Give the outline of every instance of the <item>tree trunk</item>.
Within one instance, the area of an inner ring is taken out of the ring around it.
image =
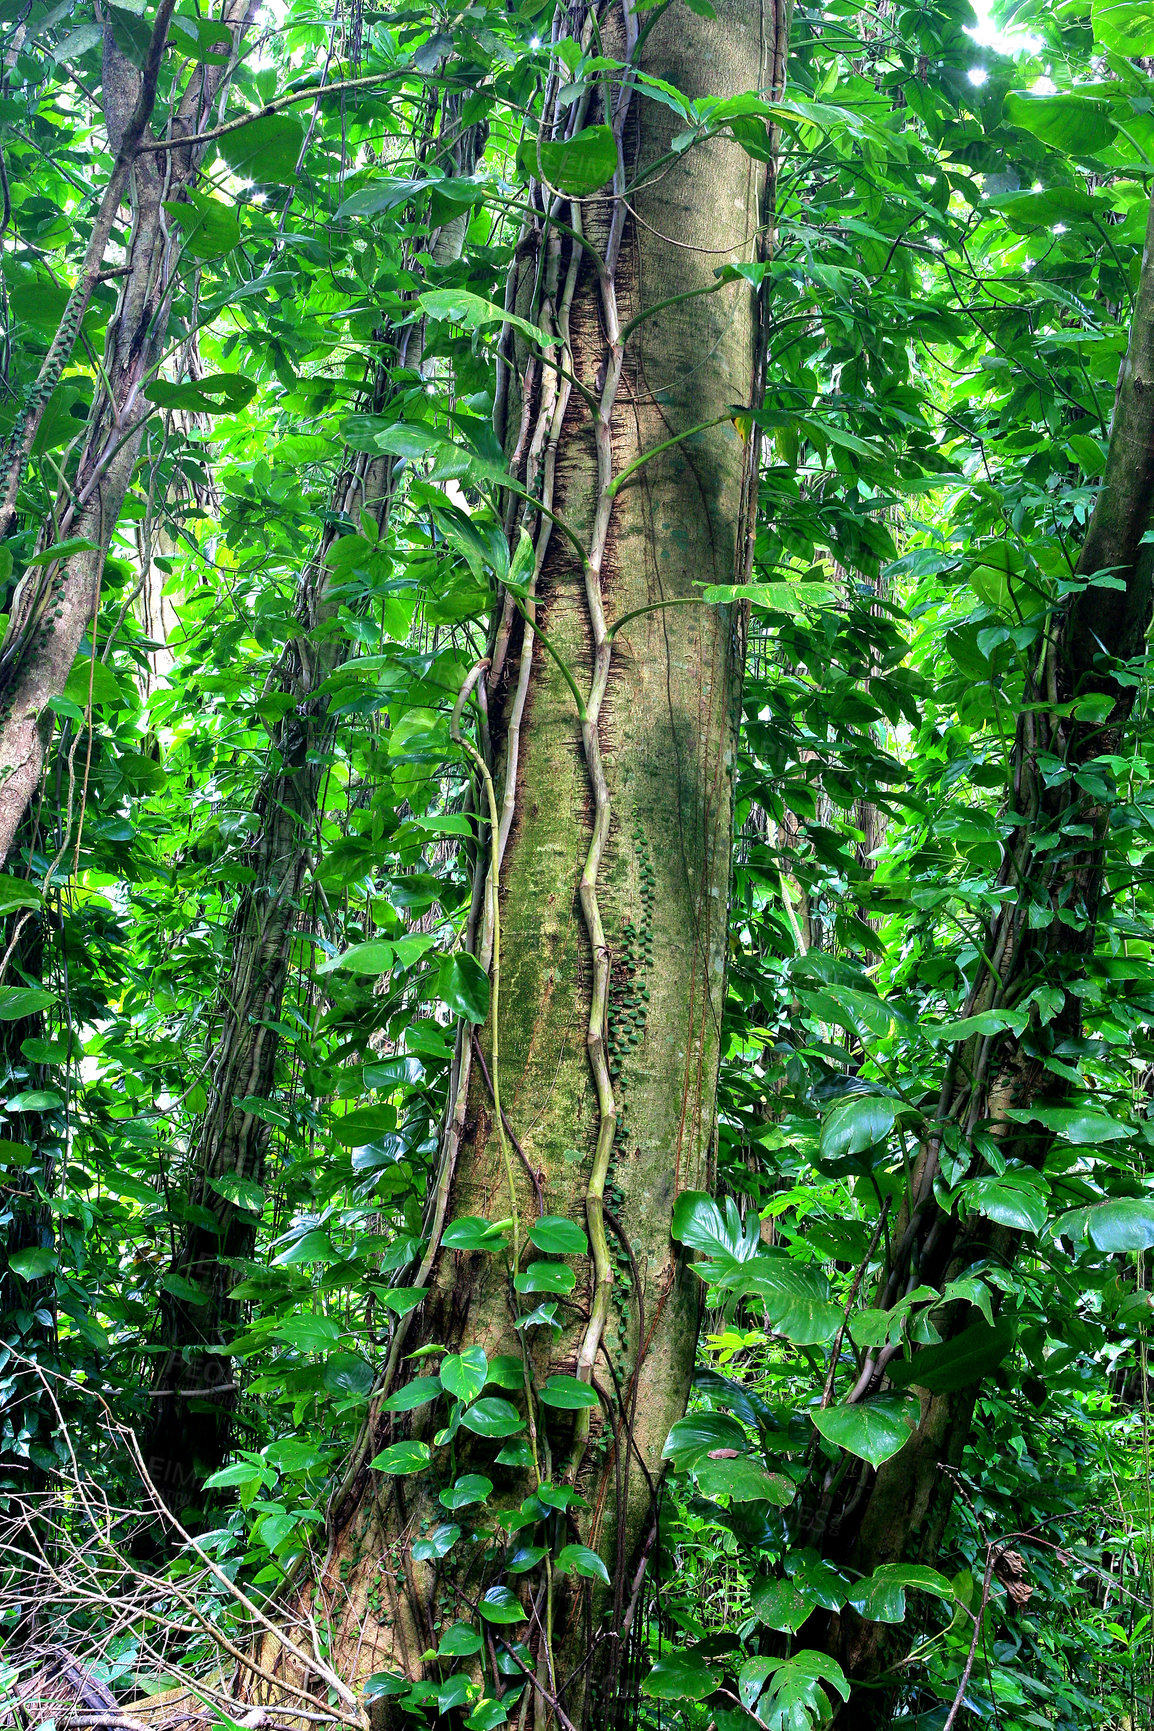
[[[233,922],[230,964],[221,994],[208,1104],[191,1138],[195,1165],[188,1200],[213,1215],[213,1227],[196,1220],[186,1225],[170,1267],[174,1286],[162,1295],[160,1321],[163,1350],[154,1363],[151,1423],[141,1446],[151,1479],[173,1510],[198,1499],[205,1479],[224,1462],[236,1389],[232,1362],[218,1351],[243,1319],[229,1297],[235,1260],[252,1255],[261,1208],[246,1207],[235,1185],[263,1187],[270,1124],[243,1102],[267,1102],[273,1097],[281,1013],[295,928],[301,916],[302,891],[314,845],[320,791],[327,772],[324,746],[332,731],[323,684],[347,653],[349,639],[322,629],[335,613],[326,553],[339,532],[330,530],[321,553],[301,576],[298,601],[299,635],[287,650],[289,665],[279,688],[295,702],[275,728],[268,769],[253,806],[260,827],[248,861],[254,877],[243,887]],[[388,508],[389,459],[361,457],[343,477],[334,502],[337,511],[354,520],[365,509],[382,523]]]
[[[1053,618],[1035,684],[1023,700],[1053,707],[1018,717],[1013,802],[1023,821],[1007,843],[1001,883],[1021,886],[987,929],[984,952],[998,970],[978,976],[966,1015],[1026,999],[1033,984],[1074,986],[1095,946],[1110,808],[1107,796],[1082,791],[1076,778],[1093,761],[1118,752],[1138,687],[1116,678],[1117,664],[1143,653],[1151,615],[1151,563],[1140,544],[1154,510],[1154,208],[1152,203],[1129,347],[1119,378],[1105,476],[1078,565],[1081,578],[1108,571],[1125,580],[1124,590],[1087,586]],[[961,1223],[938,1207],[933,1191],[943,1128],[952,1122],[967,1138],[977,1123],[992,1130],[1005,1154],[1041,1165],[1051,1138],[1008,1117],[1008,1111],[1063,1097],[1038,1053],[1080,1034],[1080,999],[1067,988],[1063,1007],[1046,1028],[1035,1019],[1022,1039],[1006,1034],[973,1039],[946,1075],[937,1121],[914,1175],[914,1207],[895,1232],[895,1255],[878,1302],[886,1309],[902,1295],[912,1265],[920,1282],[941,1286],[985,1257],[1010,1267],[1021,1235],[986,1222]],[[798,1542],[817,1544],[828,1557],[868,1574],[883,1563],[936,1561],[955,1491],[949,1468],[960,1464],[971,1430],[977,1387],[922,1398],[921,1420],[907,1445],[875,1472],[859,1462],[830,1491],[815,1481],[799,1499],[804,1523]],[[908,1649],[913,1636],[848,1612],[816,1615],[798,1637],[800,1644],[825,1646],[855,1682],[872,1682]],[[875,1686],[854,1691],[835,1722],[848,1728],[888,1723],[890,1693]],[[1095,693],[1107,695],[1112,707],[1104,725],[1061,713],[1073,698]],[[1090,839],[1064,850],[1034,844],[1074,825],[1088,826]],[[1062,908],[1066,918],[1032,929],[1030,904]],[[884,1387],[888,1353],[881,1353],[862,1398]],[[1041,776],[1039,755],[1067,764],[1065,777]]]
[[[318,555],[300,575],[297,604],[300,634],[287,650],[289,664],[279,686],[294,704],[276,727],[266,772],[253,807],[261,825],[249,861],[254,876],[242,891],[233,924],[230,966],[220,997],[209,1102],[191,1140],[195,1165],[189,1200],[212,1213],[215,1225],[187,1224],[171,1264],[171,1272],[198,1289],[196,1297],[165,1293],[161,1307],[162,1354],[156,1360],[152,1394],[155,1408],[141,1449],[152,1481],[170,1508],[197,1501],[208,1477],[226,1460],[237,1391],[235,1365],[220,1352],[243,1319],[229,1295],[235,1261],[252,1256],[260,1215],[237,1201],[233,1181],[263,1186],[270,1124],[238,1101],[269,1101],[274,1093],[282,1003],[307,874],[315,853],[316,831],[333,729],[326,682],[354,648],[352,637],[334,627],[337,609],[328,554],[345,533],[340,524],[356,523],[366,511],[384,535],[392,494],[392,458],[360,455],[343,471],[332,493],[333,526],[326,529]],[[459,174],[472,173],[481,139],[478,127],[459,129],[460,97],[454,96],[438,107],[442,167]],[[419,330],[402,325],[374,367],[367,408],[379,414],[389,398],[392,372],[419,364]],[[436,265],[450,265],[460,256],[465,228],[455,219],[424,237]]]
[[[676,1195],[710,1180],[732,833],[731,795],[745,622],[737,611],[695,605],[701,586],[744,577],[757,447],[746,447],[729,416],[756,391],[754,307],[743,281],[716,289],[715,268],[750,258],[762,220],[765,168],[727,140],[668,156],[680,120],[611,79],[589,102],[561,112],[563,125],[613,124],[621,152],[614,196],[571,201],[563,218],[597,253],[540,220],[527,224],[511,301],[559,338],[563,372],[528,361],[521,398],[504,421],[511,464],[545,503],[523,519],[535,539],[534,580],[522,605],[548,639],[549,652],[510,605],[496,624],[490,678],[480,689],[493,715],[495,851],[501,854],[498,939],[486,886],[478,952],[491,965],[496,1008],[476,1048],[463,1041],[421,1269],[404,1277],[429,1291],[392,1343],[390,1373],[418,1346],[499,1357],[499,1423],[520,1428],[512,1438],[483,1435],[487,1414],[454,1410],[448,1397],[407,1416],[386,1411],[381,1393],[331,1509],[329,1555],[298,1601],[334,1624],[334,1664],[350,1680],[385,1671],[446,1708],[459,1687],[494,1695],[534,1674],[533,1723],[584,1724],[611,1697],[652,1537],[664,1442],[688,1395],[699,1322],[695,1282],[669,1239]],[[642,42],[641,67],[692,96],[781,87],[786,20],[745,0],[723,0],[716,20],[664,13]],[[461,1667],[451,1658],[427,1667],[420,1656],[456,1621],[471,1624],[486,1593],[479,1659],[468,1659],[469,1684],[443,1682]],[[616,8],[600,21],[604,52],[630,58],[639,26]],[[407,1440],[426,1467],[401,1477],[372,1469],[378,1451]],[[466,1216],[506,1222],[496,1253],[468,1248]],[[566,1571],[576,1542],[605,1560],[607,1583]],[[415,1542],[449,1521],[467,1531],[440,1560]],[[456,1505],[448,1487],[469,1471],[482,1475],[480,1502]],[[563,1217],[570,1238],[534,1229],[539,1216]],[[406,1716],[403,1695],[378,1706],[382,1720]],[[490,1083],[496,1081],[509,1129],[502,1135]],[[571,1250],[576,1226],[588,1232],[590,1255]],[[499,1676],[497,1652],[524,1643]],[[552,1303],[558,1326],[528,1316]],[[465,1388],[452,1361],[444,1387]],[[605,621],[631,619],[613,638]]]
[[[111,23],[105,26],[102,88],[106,129],[117,159],[94,230],[85,267],[36,387],[19,420],[6,454],[4,516],[8,518],[39,417],[71,350],[124,193],[129,195],[133,220],[119,302],[108,330],[103,377],[94,396],[80,462],[53,526],[59,542],[80,539],[91,547],[49,565],[29,568],[16,591],[0,656],[0,863],[7,856],[23,814],[38,785],[54,717],[47,703],[61,693],[98,607],[104,561],[134,472],[151,406],[142,394],[164,351],[174,279],[162,203],[185,200],[203,157],[203,144],[156,150],[147,123],[154,105],[160,60],[172,7],[168,0],[158,11],[152,49],[142,71],[117,47]],[[168,121],[170,137],[193,137],[209,124],[212,107],[232,69],[208,65],[195,71]],[[258,0],[227,0],[221,18],[239,44]]]

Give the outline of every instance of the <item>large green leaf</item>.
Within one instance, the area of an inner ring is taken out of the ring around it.
[[[974,1212],[1005,1226],[1022,1231],[1041,1232],[1048,1218],[1048,1199],[1044,1178],[1032,1172],[1008,1171],[1000,1177],[986,1176],[967,1181],[959,1187],[959,1195]]]
[[[897,1453],[909,1439],[917,1419],[918,1407],[916,1400],[882,1395],[851,1405],[831,1406],[821,1410],[815,1409],[810,1412],[811,1421],[826,1440],[877,1467]]]
[[[834,1107],[824,1118],[819,1139],[818,1156],[823,1169],[835,1174],[846,1172],[863,1163],[857,1157],[885,1142],[891,1133],[897,1116],[897,1105],[889,1098],[868,1094],[854,1094]]]
[[[287,113],[257,116],[219,141],[218,149],[222,158],[239,178],[259,183],[289,183],[295,178],[297,161],[304,142],[304,134],[298,119]]]
[[[785,1256],[766,1254],[746,1264],[726,1284],[727,1288],[747,1296],[758,1296],[764,1301],[766,1322],[771,1331],[800,1346],[822,1344],[832,1340],[842,1322],[843,1308],[831,1299],[828,1281],[820,1269],[810,1265],[793,1263]]]
[[[855,1584],[847,1600],[867,1621],[901,1624],[906,1618],[906,1591],[913,1588],[946,1600],[952,1600],[954,1593],[950,1581],[937,1571],[925,1566],[895,1563],[880,1566],[869,1576]]]
[[[1092,1206],[1085,1211],[1085,1232],[1098,1250],[1109,1253],[1135,1252],[1154,1247],[1154,1196],[1148,1197],[1120,1198]]]
[[[747,1438],[740,1425],[726,1414],[712,1413],[696,1413],[674,1423],[663,1450],[663,1458],[670,1459],[679,1471],[695,1465],[714,1450],[733,1450],[743,1454],[748,1446]]]
[[[767,1501],[778,1507],[788,1506],[795,1496],[795,1488],[791,1480],[779,1473],[771,1473],[759,1462],[747,1456],[739,1456],[733,1459],[711,1459],[707,1456],[694,1464],[694,1476],[699,1490],[706,1496],[727,1495],[732,1502]]]
[[[1154,14],[1146,0],[1092,0],[1091,14],[1095,40],[1108,50],[1128,58],[1147,58],[1154,55]]]
[[[482,1024],[489,1014],[490,998],[490,984],[488,976],[475,957],[465,951],[458,951],[445,958],[440,967],[437,978],[437,995],[453,1014],[460,1016],[474,1024]]]
[[[1012,91],[1005,96],[1002,116],[1008,124],[1024,129],[1052,148],[1078,159],[1098,154],[1113,141],[1114,133],[1109,121],[1109,104],[1102,99],[1070,92],[1047,94],[1030,91]]]
[[[654,1700],[702,1700],[717,1687],[719,1675],[712,1671],[704,1658],[695,1652],[674,1651],[657,1660],[641,1684],[641,1693]]]
[[[521,149],[520,160],[527,172],[543,179],[556,189],[577,198],[590,196],[611,181],[617,168],[618,148],[612,128],[605,125],[593,125],[579,130],[569,138],[555,141],[528,141]]]
[[[465,1402],[473,1401],[480,1393],[486,1383],[489,1367],[485,1350],[479,1346],[466,1347],[460,1354],[447,1355],[440,1365],[440,1383],[450,1394]]]
[[[535,1221],[529,1231],[529,1239],[539,1249],[549,1254],[568,1255],[587,1255],[589,1248],[587,1236],[581,1226],[566,1217],[546,1215]]]
[[[1000,1319],[992,1326],[984,1321],[976,1322],[940,1344],[924,1346],[910,1359],[893,1360],[886,1369],[890,1381],[901,1388],[913,1384],[934,1393],[951,1392],[981,1380],[1006,1357],[1014,1344],[1015,1326],[1009,1319]]]

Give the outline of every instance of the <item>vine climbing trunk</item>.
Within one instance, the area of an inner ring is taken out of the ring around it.
[[[475,952],[492,977],[492,1012],[478,1038],[461,1038],[422,1263],[403,1277],[427,1294],[398,1329],[369,1423],[330,1505],[328,1557],[295,1605],[332,1625],[334,1664],[350,1680],[383,1673],[376,1715],[399,1723],[417,1702],[448,1705],[530,1689],[534,1725],[582,1726],[604,1708],[617,1683],[653,1532],[664,1442],[689,1393],[699,1300],[668,1232],[678,1192],[709,1182],[726,940],[733,766],[745,624],[739,609],[701,605],[702,585],[740,582],[746,573],[757,450],[737,429],[758,386],[756,311],[747,281],[719,269],[752,259],[763,235],[772,140],[763,130],[754,155],[723,136],[672,152],[682,121],[640,91],[637,68],[694,97],[781,88],[787,19],[750,0],[723,0],[714,19],[677,8],[647,27],[627,10],[566,13],[557,25],[625,68],[601,72],[576,102],[558,101],[564,70],[546,88],[541,167],[506,304],[548,335],[544,351],[503,346],[508,395],[497,411],[517,489],[509,497],[521,581],[495,619],[490,652],[461,697],[488,717],[479,809],[492,815],[480,853],[490,872],[476,897]],[[609,144],[618,165],[608,185],[580,184],[591,153]],[[265,1660],[289,1679],[293,1666],[273,1643]]]
[[[1040,1168],[1053,1139],[1029,1119],[1032,1107],[1060,1105],[1068,1089],[1050,1055],[1075,1049],[1081,1033],[1079,985],[1099,938],[1116,764],[1139,686],[1127,664],[1144,655],[1152,602],[1150,552],[1141,546],[1154,514],[1154,209],[1152,203],[1128,350],[1120,373],[1104,478],[1077,566],[1078,587],[1064,606],[1050,615],[1035,673],[1026,686],[1013,749],[1012,805],[1018,826],[1007,841],[1000,883],[1009,894],[988,927],[967,1016],[1033,1005],[1025,1028],[973,1035],[948,1067],[913,1177],[912,1204],[901,1219],[875,1304],[890,1309],[914,1282],[938,1286],[988,1266],[1011,1269],[1021,1234],[973,1215],[965,1222],[943,1208],[936,1184],[946,1148],[952,1160],[951,1182],[1002,1169],[985,1163],[979,1149],[993,1137],[1000,1158]],[[918,1424],[904,1447],[875,1471],[856,1459],[834,1474],[824,1460],[801,1496],[800,1541],[864,1574],[897,1562],[934,1563],[939,1553],[981,1385],[922,1394]],[[910,1631],[863,1619],[848,1608],[840,1614],[816,1613],[797,1638],[837,1658],[854,1687],[835,1724],[849,1728],[888,1724],[899,1662],[913,1641]],[[870,1355],[848,1399],[867,1401],[883,1391],[894,1348]],[[1043,1018],[1033,994],[1040,981],[1062,1004]],[[973,1313],[957,1304],[951,1332],[959,1332]]]

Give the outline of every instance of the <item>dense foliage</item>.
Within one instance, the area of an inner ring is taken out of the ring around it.
[[[565,146],[535,142],[543,102],[574,104],[617,64],[546,0],[443,11],[290,5],[173,14],[150,133],[172,173],[150,241],[156,292],[119,374],[133,242],[116,211],[95,284],[48,383],[119,147],[106,118],[116,57],[147,67],[156,7],[2,6],[2,378],[6,473],[41,410],[0,555],[9,600],[0,678],[28,664],[70,561],[97,553],[94,623],[41,718],[45,764],[4,869],[0,1229],[0,1601],[14,1686],[56,1641],[125,1700],[211,1668],[325,1548],[325,1526],[400,1320],[413,1309],[457,1030],[485,1024],[490,982],[466,943],[474,869],[488,842],[475,766],[487,718],[457,699],[507,594],[527,604],[513,429],[492,430],[499,371],[536,328],[506,301],[506,281],[538,179],[579,196],[605,184],[604,126]],[[1154,798],[1146,653],[1104,656],[1078,691],[1047,685],[1047,658],[1069,599],[1123,591],[1117,569],[1080,571],[1139,286],[1154,161],[1154,26],[1139,0],[1021,0],[981,29],[965,1],[830,3],[794,15],[785,99],[692,103],[650,78],[641,96],[678,114],[678,152],[722,135],[780,166],[763,258],[744,266],[764,320],[765,399],[732,407],[739,434],[762,445],[739,770],[716,1190],[681,1195],[674,1235],[695,1256],[707,1307],[692,1407],[668,1439],[669,1475],[618,1714],[649,1724],[806,1730],[850,1691],[820,1619],[845,1607],[905,1640],[891,1658],[895,1726],[1154,1724],[1149,1382]],[[925,1397],[975,1397],[950,1473],[957,1490],[936,1552],[859,1572],[840,1540],[843,1483],[898,1456]],[[512,1585],[545,1554],[528,1542],[442,1650],[441,1677],[405,1697],[414,1717],[465,1708],[473,1731],[518,1718],[525,1666]],[[232,1392],[228,1460],[163,1490],[185,1537],[142,1508],[142,1467],[169,1382],[191,1368],[188,1422]],[[508,1420],[522,1370],[481,1356],[416,1366],[392,1410],[445,1399],[446,1447],[462,1423],[516,1461]],[[962,1274],[899,1242],[916,1206],[916,1152],[934,1135],[928,1194],[967,1254]],[[416,1541],[432,1559],[482,1533],[491,1481],[475,1474],[445,1489],[446,1523]],[[1008,1040],[1042,1080],[1026,1107],[978,1111],[981,1076]],[[84,488],[132,436],[140,443],[112,519],[74,534]],[[165,128],[189,90],[212,75],[198,155]],[[643,966],[610,1008],[622,1050],[644,1034]],[[584,1248],[583,1230],[545,1217],[532,1240],[546,1257]],[[507,1241],[481,1218],[449,1226],[462,1250],[500,1254]],[[263,1041],[241,1087],[221,1054],[257,1029]],[[569,1542],[553,1564],[596,1583],[606,1563]],[[988,953],[1008,908],[1025,908],[1018,950]],[[385,1469],[409,1472],[429,1449],[401,1439]],[[554,1406],[580,1408],[584,1385],[557,1378]],[[1081,894],[1087,850],[1102,873],[1101,901]],[[220,1124],[244,1120],[231,1167]]]

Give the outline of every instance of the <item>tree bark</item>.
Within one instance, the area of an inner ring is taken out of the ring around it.
[[[495,852],[500,855],[499,943],[487,884],[478,898],[478,954],[491,967],[499,1004],[476,1048],[464,1041],[429,1214],[426,1261],[403,1278],[429,1291],[394,1339],[389,1373],[331,1508],[328,1557],[295,1602],[332,1623],[334,1664],[352,1682],[377,1671],[420,1680],[433,1697],[455,1663],[421,1661],[448,1624],[472,1621],[480,1595],[507,1589],[525,1618],[513,1628],[485,1623],[471,1682],[497,1694],[496,1651],[516,1639],[533,1681],[534,1724],[585,1725],[611,1698],[652,1535],[663,1445],[688,1396],[698,1325],[696,1284],[669,1237],[678,1192],[710,1180],[732,833],[732,781],[745,631],[740,611],[698,605],[700,585],[744,578],[757,456],[730,419],[757,391],[755,308],[743,281],[716,288],[715,268],[751,257],[763,219],[766,168],[725,139],[669,156],[680,120],[613,79],[561,122],[615,126],[621,151],[613,197],[539,201],[596,251],[542,218],[527,223],[509,300],[557,338],[562,371],[530,360],[503,423],[512,469],[544,503],[522,519],[534,542],[533,579],[521,604],[549,645],[510,603],[495,623],[489,679],[479,687],[493,716]],[[692,97],[781,87],[787,18],[746,0],[722,0],[716,20],[665,13],[643,40],[640,64]],[[404,1355],[424,1345],[521,1364],[522,1387],[500,1386],[529,1428],[505,1448],[465,1427],[438,1445],[447,1403],[396,1416],[382,1405]],[[533,1289],[531,1227],[544,1214],[584,1227],[592,1250],[549,1265],[575,1284],[555,1297],[559,1327],[517,1325],[551,1294]],[[516,1546],[560,1547],[586,1544],[607,1564],[608,1586],[533,1560],[523,1573],[507,1568]],[[509,1223],[504,1254],[442,1246],[443,1223],[478,1216]],[[378,1451],[406,1437],[431,1449],[428,1469],[400,1478],[371,1468]],[[492,1482],[491,1498],[447,1516],[438,1494],[469,1470]],[[437,1562],[414,1557],[412,1543],[448,1519],[473,1533]],[[639,23],[615,8],[599,21],[605,52],[629,58]],[[596,1402],[575,1410],[537,1399],[555,1374],[583,1383]],[[503,1527],[542,1484],[582,1499],[566,1508],[530,1501],[524,1528]],[[396,1697],[376,1709],[383,1722],[405,1718]],[[509,1128],[502,1138],[491,1083],[497,1084]]]
[[[1027,997],[1027,981],[1066,987],[1063,1008],[1045,1029],[1034,1020],[1022,1039],[1006,1034],[972,1040],[946,1078],[940,1113],[914,1174],[914,1207],[895,1231],[896,1256],[878,1300],[884,1309],[901,1296],[911,1264],[921,1281],[941,1286],[986,1257],[1011,1267],[1021,1236],[1006,1228],[972,1220],[965,1227],[939,1207],[933,1192],[942,1132],[951,1121],[966,1135],[979,1123],[997,1138],[1003,1153],[1041,1165],[1051,1138],[1006,1116],[1009,1110],[1063,1097],[1039,1056],[1046,1046],[1080,1034],[1080,999],[1071,991],[1094,949],[1104,883],[1103,855],[1111,811],[1108,797],[1082,791],[1076,778],[1093,762],[1119,751],[1138,687],[1117,678],[1118,664],[1143,653],[1151,616],[1151,560],[1140,544],[1154,509],[1154,206],[1152,202],[1128,351],[1120,374],[1104,479],[1080,557],[1077,575],[1088,580],[1107,570],[1125,582],[1123,590],[1086,584],[1051,621],[1036,680],[1023,701],[1053,707],[1019,716],[1014,753],[1013,806],[1023,819],[1007,843],[1000,883],[1018,885],[1021,893],[1001,910],[985,935],[985,953],[998,969],[980,974],[965,1013],[972,1014]],[[956,1486],[948,1469],[959,1466],[970,1435],[978,1387],[952,1393],[922,1396],[921,1420],[906,1446],[875,1472],[857,1461],[831,1493],[816,1478],[799,1498],[799,1542],[816,1544],[829,1557],[867,1575],[883,1563],[937,1561]],[[893,1696],[877,1681],[910,1646],[913,1636],[848,1612],[815,1615],[798,1636],[799,1644],[824,1646],[854,1682],[873,1686],[854,1690],[834,1722],[846,1728],[886,1724]],[[1089,694],[1106,694],[1112,706],[1104,725],[1062,714],[1062,706]],[[1069,825],[1088,825],[1091,838],[1068,850],[1034,845]],[[1031,930],[1030,905],[1061,906],[1068,918]],[[1039,755],[1067,764],[1065,777],[1041,776]],[[885,1387],[883,1356],[865,1395]],[[970,1319],[960,1305],[956,1329]]]

